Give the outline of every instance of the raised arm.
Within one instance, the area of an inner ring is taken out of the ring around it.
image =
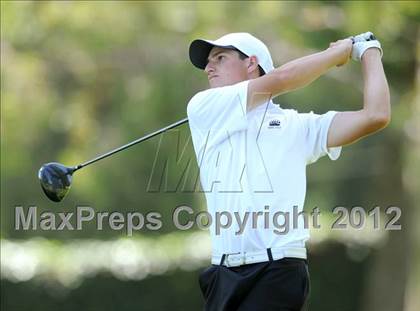
[[[352,42],[349,38],[332,43],[328,49],[323,51],[300,58],[287,63],[282,66],[277,68],[265,75],[250,81],[248,87],[248,95],[247,110],[250,110],[259,105],[265,103],[268,99],[276,96],[305,86],[312,82],[333,67],[345,64],[349,59],[352,48]]]
[[[361,59],[364,83],[364,90],[363,109],[357,111],[341,112],[337,113],[334,118],[329,129],[327,146],[330,147],[340,146],[352,143],[363,137],[379,130],[385,127],[389,123],[391,114],[389,89],[384,71],[382,65],[380,51],[375,48],[369,48],[363,55]]]

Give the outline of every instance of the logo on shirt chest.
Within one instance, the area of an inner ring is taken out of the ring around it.
[[[280,129],[281,127],[281,121],[278,119],[273,119],[269,121],[268,128],[270,128],[271,130],[271,128],[275,129],[276,128]]]

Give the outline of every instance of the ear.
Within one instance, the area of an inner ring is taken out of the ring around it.
[[[252,73],[253,71],[258,70],[258,61],[257,57],[253,55],[248,58],[249,62],[248,63],[248,73]]]

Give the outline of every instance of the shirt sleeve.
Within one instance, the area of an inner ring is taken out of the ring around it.
[[[206,135],[210,130],[214,133],[219,132],[221,136],[241,130],[246,124],[247,90],[249,81],[244,81],[234,85],[210,89],[198,93],[189,101],[187,108],[187,112],[191,128],[202,135]]]
[[[299,114],[303,123],[303,134],[307,165],[316,162],[321,156],[328,155],[331,160],[335,160],[339,158],[341,151],[342,147],[336,147],[328,148],[327,145],[328,132],[332,121],[337,111],[330,111],[324,114],[316,114],[312,112]]]

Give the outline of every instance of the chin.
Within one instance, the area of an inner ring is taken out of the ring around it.
[[[223,86],[224,85],[220,85],[220,83],[211,82],[209,83],[210,87],[211,88],[215,88]]]
[[[211,81],[209,82],[210,88],[224,87],[225,86],[232,85],[235,83],[231,83],[220,81]]]

